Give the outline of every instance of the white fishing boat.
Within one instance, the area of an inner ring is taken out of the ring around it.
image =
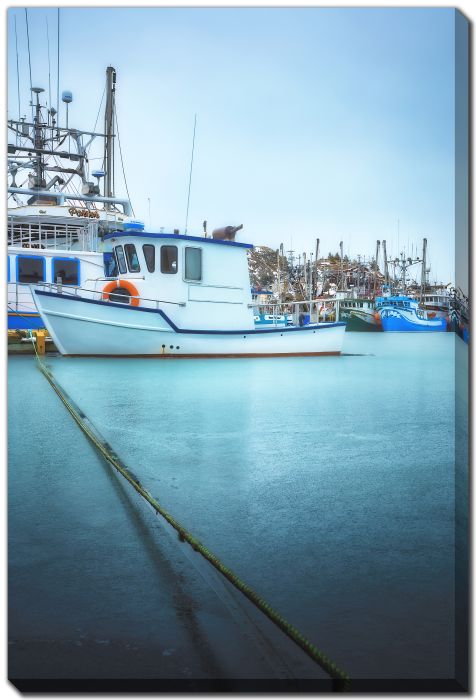
[[[110,66],[106,73],[106,105],[104,117],[104,134],[72,128],[68,123],[68,110],[73,99],[72,92],[62,92],[63,112],[66,116],[66,127],[59,124],[59,110],[42,104],[44,89],[36,87],[32,88],[32,105],[33,117],[31,123],[24,118],[9,119],[8,168],[8,254],[7,263],[8,285],[8,329],[28,329],[44,327],[31,295],[30,284],[38,282],[55,282],[59,279],[62,285],[76,287],[86,284],[88,280],[104,278],[105,270],[111,259],[111,254],[103,243],[104,233],[122,229],[133,221],[131,204],[128,200],[115,198],[113,191],[114,96],[116,85],[116,71]],[[103,146],[104,170],[89,170],[91,146],[99,140]]]
[[[114,279],[97,281],[87,286],[71,289],[57,284],[45,284],[32,287],[35,303],[51,336],[60,352],[65,355],[114,356],[153,356],[162,358],[283,356],[340,354],[344,337],[345,323],[320,323],[301,326],[256,328],[255,323],[246,251],[253,246],[233,240],[239,227],[227,227],[213,232],[212,237],[138,231],[118,231],[104,236],[110,242],[118,273]]]

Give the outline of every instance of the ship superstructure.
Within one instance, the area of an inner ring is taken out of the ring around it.
[[[55,282],[72,287],[79,286],[87,280],[97,279],[114,272],[106,268],[111,258],[103,241],[104,235],[111,231],[123,230],[132,220],[133,211],[129,200],[116,198],[114,194],[114,159],[116,70],[110,66],[106,72],[106,103],[103,132],[85,131],[69,126],[69,106],[74,98],[69,90],[62,93],[62,99],[66,107],[66,127],[57,122],[57,109],[42,104],[43,88],[31,87],[33,119],[27,122],[25,117],[8,120],[8,216],[7,229],[8,251],[8,308],[9,328],[38,328],[44,325],[39,317],[28,285],[38,282]],[[102,170],[90,170],[89,150],[96,139],[104,141]]]

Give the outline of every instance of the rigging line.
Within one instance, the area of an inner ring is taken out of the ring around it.
[[[48,19],[49,18],[45,17],[46,25],[47,39],[48,61],[48,73],[49,95],[49,104],[51,110],[51,72],[50,53],[49,30],[48,23]]]
[[[195,114],[193,135],[192,146],[191,160],[190,169],[188,189],[187,206],[186,211],[185,234],[187,234],[188,224],[189,207],[191,186],[193,163],[194,154],[195,138],[196,130],[197,114]]]
[[[31,62],[30,47],[29,33],[28,16],[28,11],[26,7],[25,10],[26,25],[27,37],[28,56],[29,66],[30,88],[30,92],[32,111],[32,120],[33,122],[34,114],[33,104],[32,85]]]
[[[106,85],[105,83],[102,96],[95,123],[92,131],[95,132],[97,124],[101,110],[105,94],[106,90]]]
[[[60,53],[60,9],[58,6],[57,13],[57,124],[59,124],[59,93],[60,71],[60,59],[59,61]]]
[[[18,119],[20,120],[21,115],[20,92],[19,69],[18,45],[17,28],[16,14],[14,18],[15,34],[16,58],[17,80],[17,84],[18,106]],[[18,132],[17,137],[16,143],[18,144]]]
[[[111,155],[112,167],[112,191],[115,197],[115,150],[113,146]],[[119,139],[119,133],[117,125],[117,118],[115,100],[115,89],[113,89],[111,98],[112,106],[112,113],[116,119],[116,128],[118,132],[118,141]],[[124,165],[122,163],[123,170],[123,174],[124,172]],[[121,163],[122,161],[122,152],[121,154]],[[124,180],[126,183],[125,177],[125,173],[124,176]],[[127,188],[127,182],[126,184],[126,190]],[[114,137],[114,134],[111,135]],[[130,198],[128,193],[129,200]],[[119,146],[120,148],[120,141]]]
[[[124,180],[125,185],[128,199],[131,204],[131,207],[134,218],[135,216],[134,208],[131,201],[126,178],[122,153],[121,143],[117,115],[116,111],[114,109],[114,116],[116,124],[117,135],[121,162]]]

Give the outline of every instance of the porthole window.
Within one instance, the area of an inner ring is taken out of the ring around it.
[[[79,261],[75,259],[57,258],[53,258],[52,263],[52,280],[55,284],[60,277],[62,284],[68,285],[79,286]]]
[[[152,274],[155,270],[155,246],[150,244],[144,244],[142,247],[145,260],[148,271]]]
[[[171,246],[165,245],[161,247],[161,272],[165,274],[176,274],[178,267],[178,250],[177,246]]]
[[[45,281],[45,261],[43,257],[23,256],[17,256],[17,281],[21,283],[36,283]]]
[[[140,272],[140,265],[135,246],[134,244],[125,244],[124,248],[128,266],[130,273]]]
[[[202,249],[193,247],[185,247],[185,279],[191,281],[202,281]]]

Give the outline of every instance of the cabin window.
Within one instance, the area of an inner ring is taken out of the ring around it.
[[[155,246],[150,244],[144,244],[142,247],[145,260],[148,271],[152,274],[155,270]]]
[[[136,272],[140,272],[140,265],[135,246],[134,244],[125,244],[124,248],[128,266],[130,272],[132,273]]]
[[[105,277],[117,277],[118,271],[116,260],[112,252],[103,252],[103,260]]]
[[[193,247],[185,247],[185,279],[192,281],[201,281],[202,277],[202,249]]]
[[[178,267],[178,250],[177,246],[166,246],[161,246],[161,272],[165,274],[176,274]]]
[[[77,259],[53,258],[52,263],[52,280],[55,284],[60,276],[63,285],[70,285],[79,286],[79,262]]]
[[[43,257],[23,256],[17,256],[17,281],[21,283],[36,283],[45,281],[45,261]]]
[[[125,274],[127,271],[126,263],[123,249],[122,245],[114,247],[114,250],[118,267],[121,274]]]

